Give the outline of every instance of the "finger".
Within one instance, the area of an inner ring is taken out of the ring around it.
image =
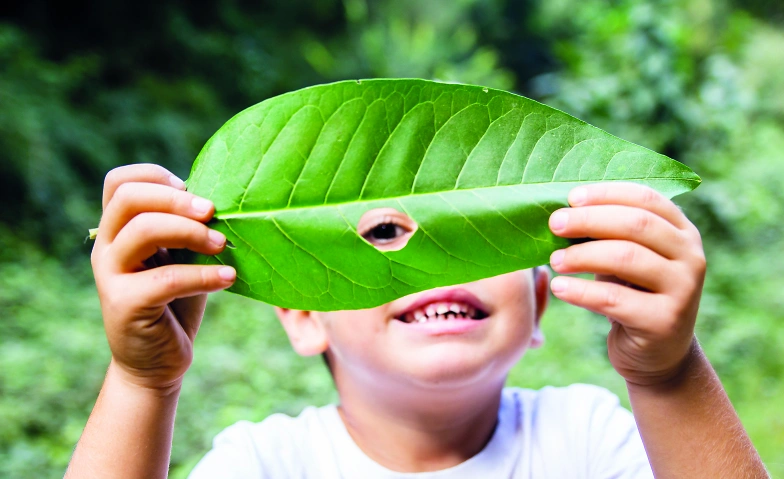
[[[174,262],[169,251],[165,248],[158,248],[157,252],[147,261],[145,261],[145,264],[150,263],[149,268],[158,267],[173,264]]]
[[[573,206],[604,205],[614,204],[640,208],[650,211],[683,230],[688,230],[694,227],[678,207],[671,201],[650,187],[641,184],[621,182],[610,182],[577,187],[568,194],[569,203]]]
[[[135,164],[118,167],[112,170],[105,176],[102,203],[102,208],[105,210],[116,191],[123,183],[153,183],[170,186],[180,190],[184,190],[185,186],[184,182],[166,169],[158,165],[152,164]]]
[[[651,291],[628,281],[619,278],[613,275],[595,274],[594,277],[595,280],[601,282],[609,282],[625,286],[642,291]]]
[[[187,265],[175,264],[152,269],[134,274],[131,279],[137,283],[131,289],[138,292],[135,296],[141,303],[148,307],[162,306],[180,298],[187,298],[202,294],[219,291],[232,285],[236,277],[235,269],[229,266],[197,265]]]
[[[120,185],[104,211],[100,226],[100,233],[103,242],[112,242],[121,229],[135,216],[147,212],[158,212],[179,215],[203,222],[209,220],[214,212],[214,206],[210,201],[187,192],[159,184],[130,182]]]
[[[556,297],[566,302],[589,310],[612,319],[627,327],[635,329],[655,329],[661,326],[655,318],[668,316],[663,312],[666,308],[664,295],[640,291],[611,282],[600,282],[578,278],[562,276],[558,276],[551,281],[551,289]]]
[[[188,337],[193,341],[197,335],[203,316],[207,300],[206,295],[196,295],[196,296],[179,299],[174,301],[169,305],[176,316]]]
[[[600,205],[575,208],[564,208],[556,211],[551,215],[549,223],[552,231],[559,236],[569,238],[585,238],[626,240],[638,243],[670,259],[679,258],[686,249],[687,234],[659,216],[643,209],[635,207],[614,205]]]
[[[111,245],[113,262],[116,270],[128,272],[137,271],[142,268],[144,261],[156,254],[160,248],[167,248],[188,249],[202,254],[213,255],[222,251],[226,242],[226,237],[218,231],[210,229],[202,223],[182,216],[163,213],[148,213],[137,214],[120,232]]]
[[[200,294],[193,296],[175,300],[168,304],[180,324],[188,337],[193,341],[196,336],[200,326],[206,304],[207,298],[205,294]],[[168,250],[164,248],[158,248],[156,254],[146,261],[144,265],[150,264],[150,267],[156,267],[173,264],[172,259]]]
[[[592,273],[599,275],[616,276],[620,279],[654,292],[663,292],[673,285],[670,261],[659,255],[649,249],[629,241],[609,240],[603,240],[576,245],[554,252],[551,256],[551,267],[560,274]]]

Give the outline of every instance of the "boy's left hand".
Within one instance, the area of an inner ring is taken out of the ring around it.
[[[663,384],[676,376],[689,356],[694,339],[694,327],[706,269],[706,262],[699,232],[674,203],[650,188],[633,183],[607,183],[575,188],[568,196],[571,208],[560,209],[550,216],[550,228],[558,236],[569,238],[590,238],[599,240],[575,245],[552,253],[551,266],[558,274],[594,273],[597,281],[561,276],[552,279],[551,288],[556,297],[607,317],[612,325],[607,341],[610,360],[616,370],[630,383],[641,385]]]

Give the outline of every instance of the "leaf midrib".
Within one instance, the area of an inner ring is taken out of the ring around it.
[[[441,194],[463,191],[472,191],[501,188],[549,185],[586,184],[605,182],[623,182],[646,181],[655,181],[659,180],[668,181],[679,181],[690,182],[700,184],[702,180],[689,178],[657,177],[641,177],[639,178],[627,178],[612,180],[577,180],[521,183],[506,185],[496,185],[466,189],[456,189],[422,193],[412,193],[403,195],[379,198],[365,199],[361,199],[316,205],[307,205],[292,207],[289,206],[275,209],[221,214],[214,215],[214,219],[218,220],[222,220],[242,218],[249,218],[272,215],[283,212],[288,212],[305,209],[308,210],[358,203],[364,203],[378,201],[393,201],[407,198],[431,195],[443,195]]]

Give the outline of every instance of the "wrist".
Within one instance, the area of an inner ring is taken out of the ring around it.
[[[169,381],[153,381],[148,378],[141,378],[134,375],[128,371],[113,358],[110,363],[107,373],[106,382],[110,382],[116,384],[127,392],[133,394],[139,394],[150,397],[163,398],[178,397],[181,390],[182,381],[182,377]]]
[[[679,363],[669,371],[659,375],[655,379],[649,378],[644,381],[626,379],[626,384],[629,391],[642,389],[660,392],[667,392],[678,388],[684,384],[692,374],[694,367],[704,355],[695,336],[693,337],[687,352]]]

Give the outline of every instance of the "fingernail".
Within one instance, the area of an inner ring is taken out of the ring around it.
[[[192,200],[192,207],[196,212],[200,214],[204,214],[208,213],[212,206],[212,203],[208,200],[198,197],[197,197]]]
[[[588,193],[586,188],[582,187],[579,187],[572,189],[568,196],[568,200],[571,205],[576,206],[582,205],[586,202]]]
[[[567,280],[559,276],[554,278],[551,282],[551,290],[555,293],[560,293],[566,291],[567,287]]]
[[[170,175],[169,180],[171,185],[176,188],[179,189],[184,189],[185,187],[185,183],[181,179],[174,175]]]
[[[233,281],[236,277],[236,272],[234,268],[226,266],[228,267],[223,267],[218,270],[218,274],[221,279],[227,281]]]
[[[556,267],[560,265],[563,261],[563,259],[565,255],[565,250],[564,252],[563,248],[552,253],[550,260],[550,262],[551,266]]]
[[[550,226],[553,231],[558,231],[563,230],[566,226],[568,218],[568,214],[561,210],[559,210],[552,214],[550,218]]]
[[[220,231],[210,229],[208,232],[208,237],[210,241],[216,246],[221,247],[226,243],[226,237]]]

